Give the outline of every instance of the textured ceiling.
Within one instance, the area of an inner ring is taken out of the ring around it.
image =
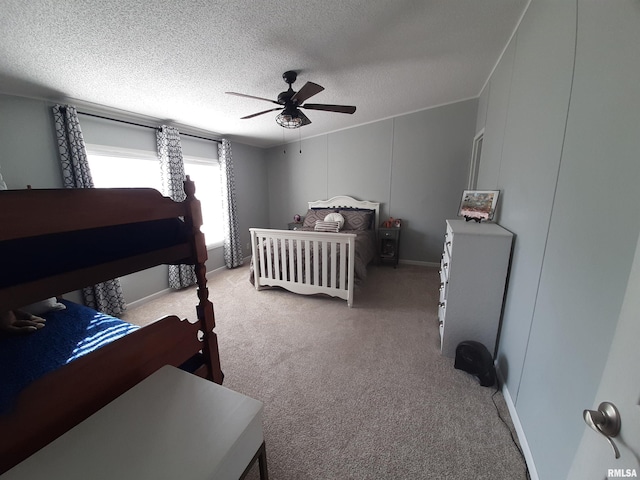
[[[18,95],[106,107],[212,132],[249,144],[264,147],[308,137],[477,96],[525,10],[529,0],[255,0],[150,2],[145,0],[0,0],[0,92]],[[308,102],[357,105],[354,115],[305,110],[312,123],[296,131],[277,126],[274,112],[247,120],[239,118],[276,106],[263,101],[226,95],[227,90],[273,99],[287,87],[281,76],[286,69],[299,72],[294,91],[310,80],[326,88]]]

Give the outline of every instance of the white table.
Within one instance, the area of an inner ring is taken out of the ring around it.
[[[73,480],[130,479],[140,480],[149,479],[194,480],[199,479],[240,479],[256,458],[260,457],[261,477],[266,480],[266,459],[262,426],[262,403],[209,381],[169,366],[165,366],[45,447],[1,476],[2,480],[43,478]]]

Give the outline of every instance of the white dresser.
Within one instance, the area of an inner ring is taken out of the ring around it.
[[[446,220],[447,227],[440,269],[440,294],[438,315],[441,341],[441,353],[448,357],[454,357],[456,348],[460,342],[470,340],[482,343],[493,356],[496,344],[510,259],[513,234],[496,224],[469,222],[462,220]]]

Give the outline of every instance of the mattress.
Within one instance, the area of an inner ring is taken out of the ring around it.
[[[72,302],[60,300],[66,306],[65,310],[52,311],[42,315],[47,321],[45,327],[33,333],[19,335],[0,332],[0,406],[0,415],[9,412],[19,392],[31,383],[46,374],[70,362],[130,333],[139,327],[111,316]]]

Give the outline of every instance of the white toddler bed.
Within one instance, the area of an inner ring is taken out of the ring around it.
[[[324,294],[344,299],[349,307],[352,307],[355,281],[365,280],[367,264],[375,257],[377,220],[379,216],[379,202],[360,201],[348,196],[338,196],[330,199],[311,202],[301,230],[250,229],[251,235],[252,255],[250,280],[259,291],[263,287],[281,287],[292,292],[302,294]],[[321,221],[330,213],[340,213],[344,219],[344,226],[336,233],[315,230],[316,219]]]

